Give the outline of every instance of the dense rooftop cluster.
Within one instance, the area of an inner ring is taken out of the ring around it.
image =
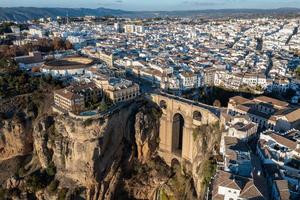
[[[72,44],[73,50],[49,52],[30,52],[28,56],[17,56],[13,59],[18,63],[20,68],[35,76],[46,74],[63,81],[67,87],[54,92],[54,103],[53,110],[60,113],[71,113],[78,116],[87,117],[88,113],[97,114],[114,110],[128,102],[133,101],[141,95],[157,92],[164,97],[202,107],[220,117],[220,122],[223,129],[219,151],[218,170],[210,185],[207,196],[213,199],[300,199],[299,181],[300,177],[300,110],[299,106],[300,92],[300,34],[299,30],[300,18],[211,19],[204,21],[196,19],[165,19],[151,20],[113,19],[95,23],[88,16],[85,22],[67,21],[67,23],[60,23],[51,19],[42,19],[37,22],[28,24],[28,30],[22,30],[17,26],[11,26],[11,33],[0,37],[11,37],[15,46],[22,46],[42,38],[51,39],[59,38]],[[183,98],[182,93],[200,93],[199,87],[205,93],[212,87],[219,87],[227,90],[246,91],[257,96],[253,98],[238,96],[230,98],[227,107],[221,108],[204,104]],[[166,105],[160,105],[162,109],[167,109]],[[271,94],[279,99],[269,97]],[[201,121],[202,115],[196,117]]]

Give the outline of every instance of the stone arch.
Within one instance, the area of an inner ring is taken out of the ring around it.
[[[165,100],[161,100],[159,104],[160,108],[163,109],[167,109],[167,102]]]
[[[193,114],[193,119],[198,121],[202,121],[202,119],[203,117],[201,112],[199,111],[194,111]]]
[[[184,123],[184,118],[182,114],[178,113],[177,113],[173,115],[172,132],[172,151],[176,154],[180,156],[181,156],[182,152],[183,145]]]

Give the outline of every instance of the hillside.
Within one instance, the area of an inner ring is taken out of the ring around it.
[[[274,15],[272,16],[283,15],[293,15],[300,14],[300,8],[290,8],[268,9],[231,9],[209,10],[203,10],[181,11],[129,11],[113,9],[101,8],[92,9],[90,8],[47,8],[25,7],[12,7],[8,8],[0,7],[0,21],[8,20],[15,21],[21,21],[21,22],[29,20],[43,17],[47,17],[66,16],[67,14],[71,17],[76,17],[89,15],[96,16],[112,16],[135,17],[147,18],[156,17],[183,17],[196,16],[219,17],[226,17],[230,16],[245,17],[257,16],[258,15],[263,16],[267,16]]]
[[[89,15],[98,16],[104,16],[111,15],[116,16],[129,15],[131,12],[126,11],[109,9],[103,8],[92,9],[86,8],[44,8],[26,7],[22,7],[6,8],[0,7],[0,20],[24,21],[44,17],[51,17],[55,18],[57,16],[66,16],[67,14],[71,17],[76,17]]]

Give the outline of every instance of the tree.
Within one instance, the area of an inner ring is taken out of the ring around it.
[[[98,108],[100,112],[103,112],[107,110],[108,108],[108,106],[105,101],[102,101],[99,106]]]
[[[54,162],[53,164],[53,160],[46,169],[46,172],[48,176],[55,176],[56,172],[56,168]]]
[[[300,76],[300,66],[298,66],[295,71],[296,74],[299,78]]]
[[[0,34],[7,33],[11,33],[12,32],[10,26],[15,25],[14,23],[10,22],[4,22],[6,23],[2,23],[0,26]]]
[[[53,46],[53,42],[52,42],[45,38],[41,39],[39,39],[37,43],[33,45],[35,46],[34,49],[36,49],[40,51],[45,52],[53,51],[54,47]]]
[[[65,45],[63,40],[60,38],[56,38],[58,37],[54,38],[53,42],[53,46],[54,50],[60,50],[65,49]]]
[[[66,40],[65,44],[65,48],[66,50],[74,48],[73,47],[73,46],[71,42],[67,40]]]
[[[57,180],[53,180],[48,187],[48,190],[53,193],[56,192],[59,184],[59,181]]]

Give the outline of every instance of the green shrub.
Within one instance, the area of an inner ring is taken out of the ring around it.
[[[194,129],[193,132],[193,140],[196,141],[199,134],[199,133],[198,129]]]
[[[215,160],[211,159],[207,159],[209,160],[205,160],[203,164],[202,170],[203,180],[203,185],[207,186],[209,183],[212,177],[215,173],[216,172],[216,168],[217,168]]]
[[[6,199],[7,194],[7,190],[1,187],[0,188],[0,199]]]
[[[54,162],[51,162],[47,168],[46,167],[46,172],[48,176],[55,176],[56,172],[56,168],[54,164]]]
[[[30,187],[33,192],[35,192],[43,188],[44,186],[43,181],[39,175],[35,174],[34,174],[29,177],[28,178],[26,182],[29,187]]]
[[[168,196],[167,195],[163,189],[160,191],[160,200],[169,200]]]
[[[159,110],[154,107],[152,107],[151,110],[151,114],[154,118],[155,119],[160,119],[160,118],[162,114]]]
[[[59,181],[57,180],[53,180],[48,187],[48,191],[53,192],[51,193],[55,193],[57,190],[59,183]]]
[[[298,66],[295,70],[296,75],[299,77],[300,77],[300,66]]]
[[[58,195],[58,200],[65,200],[67,195],[68,189],[66,188],[61,188],[63,189],[59,190]]]
[[[104,101],[102,101],[99,106],[98,108],[100,112],[104,112],[108,110],[109,108],[108,104]]]
[[[26,177],[26,183],[29,188],[34,192],[35,192],[42,189],[46,187],[51,183],[54,178],[55,173],[56,171],[52,164],[50,164],[50,168],[49,166],[46,170],[41,171],[39,170],[30,175],[31,176]]]
[[[92,125],[93,121],[93,119],[88,119],[83,122],[83,123],[85,127]]]
[[[23,177],[25,175],[26,171],[24,168],[25,167],[20,167],[18,171],[18,177]]]

